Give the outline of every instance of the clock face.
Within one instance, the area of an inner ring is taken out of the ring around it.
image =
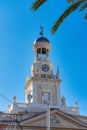
[[[42,70],[46,72],[49,70],[49,66],[45,64],[43,65],[42,66]]]

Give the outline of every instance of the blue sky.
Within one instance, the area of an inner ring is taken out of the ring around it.
[[[40,26],[41,24],[44,28],[44,36],[48,38],[52,45],[50,58],[51,56],[51,61],[54,65],[54,73],[56,73],[56,69],[58,65],[60,68],[61,77],[62,81],[61,86],[61,95],[66,97],[67,105],[72,106],[74,106],[74,101],[78,101],[80,109],[80,113],[83,115],[87,115],[87,60],[87,22],[83,17],[85,12],[79,13],[77,11],[71,14],[61,25],[55,35],[51,35],[50,30],[52,26],[55,21],[65,9],[68,5],[66,2],[62,1],[55,0],[55,1],[51,0],[46,4],[40,8],[37,12],[33,13],[34,12],[30,10],[31,4],[34,0],[0,0],[0,92],[12,101],[13,96],[17,96],[17,101],[20,102],[24,102],[25,100],[25,93],[24,88],[26,81],[26,77],[27,73],[30,77],[30,68],[34,60],[34,55],[33,48],[32,48],[34,40],[38,38],[39,36]],[[0,97],[0,111],[6,111],[8,106],[9,102],[1,96]]]

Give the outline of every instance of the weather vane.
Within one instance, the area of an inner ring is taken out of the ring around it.
[[[40,36],[43,36],[43,28],[44,27],[40,26]]]

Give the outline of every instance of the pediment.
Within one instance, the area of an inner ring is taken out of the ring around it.
[[[87,127],[84,123],[84,122],[79,121],[81,120],[75,119],[77,118],[73,116],[65,113],[57,109],[53,110],[51,110],[50,113],[50,126],[52,127],[56,127],[60,128],[58,127],[67,128],[87,128]],[[33,126],[47,126],[47,117],[46,119],[47,114],[45,112],[43,113],[42,113],[35,115],[30,118],[25,120],[25,121],[22,122],[22,124],[28,125],[29,124]]]

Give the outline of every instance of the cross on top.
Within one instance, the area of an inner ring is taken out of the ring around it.
[[[40,26],[40,36],[43,36],[43,28],[44,27]]]

